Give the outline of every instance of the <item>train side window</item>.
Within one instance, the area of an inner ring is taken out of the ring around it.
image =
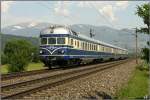
[[[87,42],[85,42],[85,50],[87,50]]]
[[[47,44],[47,38],[41,38],[41,44]]]
[[[81,49],[83,49],[83,42],[81,40],[80,43]]]
[[[81,41],[79,41],[79,48],[82,49],[81,46]]]
[[[83,42],[83,46],[84,44],[83,48],[85,51],[85,42]]]
[[[114,49],[112,48],[111,47],[111,52],[114,53]]]
[[[77,40],[75,40],[75,45],[77,48]]]
[[[86,42],[87,45],[86,50],[88,50],[88,42]]]
[[[71,44],[73,47],[73,39],[71,39]]]
[[[82,48],[84,51],[84,42],[82,40]]]
[[[88,43],[88,50],[90,50],[90,43]]]
[[[102,47],[102,51],[105,51],[105,49],[106,48]]]
[[[85,51],[85,42],[83,42],[83,48]]]
[[[96,49],[97,52],[97,45],[95,45]]]
[[[103,46],[99,45],[99,51],[102,51],[102,47]]]
[[[79,48],[79,40],[77,40],[77,48]]]
[[[80,40],[78,40],[78,48],[80,48]]]
[[[93,45],[93,51],[94,49],[94,43]]]
[[[87,50],[89,50],[89,43],[87,41]]]
[[[90,44],[90,51],[91,49],[91,42]]]
[[[76,47],[76,40],[74,40],[74,44]]]
[[[68,38],[68,45],[71,45],[71,40],[72,39]]]

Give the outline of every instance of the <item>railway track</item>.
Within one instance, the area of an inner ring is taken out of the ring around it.
[[[4,76],[2,80],[1,85],[3,87],[14,84],[21,83],[26,81],[33,80],[46,77],[51,75],[55,75],[55,74],[67,72],[71,70],[82,69],[82,67],[85,67],[83,66],[87,67],[87,65],[81,65],[80,67],[76,66],[68,68],[69,67],[65,68],[58,68],[60,69],[56,68],[51,70],[39,70],[26,72],[22,72],[11,74],[2,75]]]
[[[60,70],[60,68],[54,68],[50,70],[49,69],[35,70],[31,71],[19,72],[12,73],[6,74],[2,74],[1,76],[1,80],[4,81],[16,78],[19,78],[28,76],[40,74],[47,73],[55,71]],[[66,69],[71,69],[69,67],[67,68],[62,68],[63,70]],[[73,68],[75,67],[70,67]],[[103,61],[102,63],[104,63]],[[82,66],[84,66],[83,64]]]
[[[61,73],[54,75],[49,76],[36,79],[26,81],[18,83],[11,84],[3,86],[1,88],[2,94],[1,92],[2,99],[19,98],[20,98],[24,96],[28,95],[32,93],[37,92],[44,89],[54,87],[70,81],[77,79],[81,77],[86,76],[93,73],[99,72],[99,71],[114,67],[115,66],[122,64],[128,61],[129,60],[124,60],[122,61],[118,61],[107,63],[100,64],[94,65],[93,65],[90,67],[86,67],[79,69],[68,71],[70,72]]]
[[[44,69],[40,70],[29,71],[23,72],[19,72],[8,74],[2,74],[1,77],[2,82],[3,81],[13,79],[15,78],[28,76],[33,75],[40,74],[48,72],[49,72],[51,71],[47,69]]]
[[[82,69],[82,67],[87,67],[91,65],[92,64],[85,64],[87,65],[83,64],[85,65],[80,65],[80,68],[79,66],[75,66],[62,68],[55,68],[51,70],[45,70],[47,69],[43,70],[28,71],[26,72],[19,72],[11,74],[6,74],[2,75],[2,80],[1,85],[2,87],[7,86],[13,84],[15,84],[31,80],[33,80],[45,77],[52,75],[54,75],[56,73],[60,73],[67,72],[71,70]],[[107,62],[103,62],[101,64],[105,63]]]

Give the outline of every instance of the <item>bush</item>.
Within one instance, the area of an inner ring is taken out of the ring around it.
[[[39,56],[39,49],[37,47],[33,47],[32,50],[32,62],[35,62],[36,63],[40,61]]]
[[[7,63],[9,64],[8,71],[11,72],[17,72],[24,71],[26,67],[29,63],[31,60],[32,47],[31,43],[27,42],[29,41],[16,39],[14,40],[8,41],[5,46],[4,51],[4,53],[7,59]]]
[[[147,48],[142,48],[142,59],[144,59],[148,64],[149,60],[149,49]]]
[[[1,63],[2,65],[7,64],[7,58],[3,52],[1,55]]]

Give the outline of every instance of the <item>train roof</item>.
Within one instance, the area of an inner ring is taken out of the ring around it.
[[[42,31],[41,30],[41,34],[69,34],[77,36],[84,39],[98,43],[103,45],[115,48],[127,51],[127,49],[124,49],[120,47],[112,45],[102,41],[94,39],[95,38],[91,38],[80,33],[78,33],[72,30],[71,28],[63,26],[51,26],[47,28]]]

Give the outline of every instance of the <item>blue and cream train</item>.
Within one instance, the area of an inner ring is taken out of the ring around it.
[[[41,30],[40,39],[40,56],[41,60],[46,64],[44,65],[49,66],[50,69],[53,65],[68,65],[85,63],[89,63],[94,61],[98,62],[98,61],[114,59],[124,59],[126,58],[128,53],[127,50],[122,48],[105,43],[83,35],[74,31],[73,32],[70,28],[62,26],[52,26],[48,28],[42,31]]]

